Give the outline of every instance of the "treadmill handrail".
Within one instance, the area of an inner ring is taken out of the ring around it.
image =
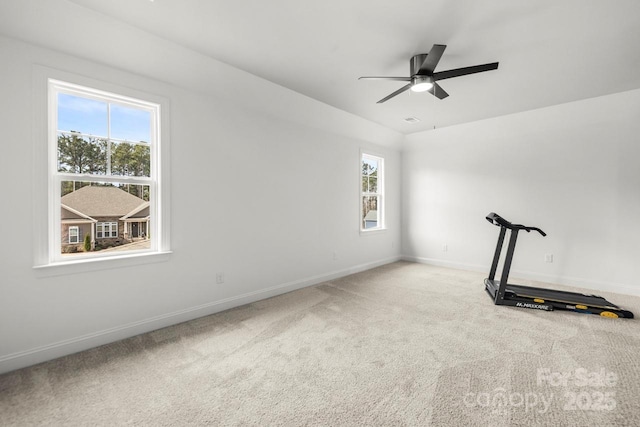
[[[523,230],[528,232],[535,231],[539,232],[542,236],[546,236],[546,233],[537,227],[527,226],[520,224],[514,224],[506,220],[499,215],[491,211],[486,217],[487,221],[488,221],[494,225],[506,228],[512,230]]]

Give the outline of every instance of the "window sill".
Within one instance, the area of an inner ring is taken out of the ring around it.
[[[374,229],[360,229],[360,235],[363,236],[369,236],[387,232],[387,228],[376,228]]]
[[[79,260],[55,262],[43,265],[37,265],[33,267],[37,277],[47,277],[93,272],[99,270],[119,268],[154,263],[165,262],[169,260],[172,251],[165,251],[161,252],[150,252],[107,257],[91,258]]]

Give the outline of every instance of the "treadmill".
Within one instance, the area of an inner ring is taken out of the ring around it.
[[[500,232],[489,276],[484,282],[486,290],[496,305],[505,305],[517,307],[549,311],[558,310],[565,310],[587,314],[594,314],[611,318],[634,318],[633,313],[619,307],[600,296],[517,285],[507,283],[518,234],[522,230],[528,232],[535,231],[546,237],[545,232],[538,228],[509,222],[497,214],[492,212],[485,217],[492,224],[500,227]],[[495,280],[496,273],[507,229],[511,232],[500,280]]]

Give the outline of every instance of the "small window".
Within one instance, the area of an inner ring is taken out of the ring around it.
[[[78,244],[79,242],[79,227],[77,226],[70,226],[69,229],[69,244]]]
[[[368,231],[384,229],[384,158],[363,153],[361,159],[361,226],[361,231]]]
[[[159,239],[163,236],[159,212],[160,177],[160,104],[55,80],[49,80],[49,158],[50,208],[49,262],[69,261],[90,257],[108,257],[130,252],[157,252],[161,246]],[[91,245],[77,246],[87,235]]]

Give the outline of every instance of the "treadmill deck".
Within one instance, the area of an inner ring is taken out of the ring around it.
[[[601,296],[593,295],[589,295],[573,292],[554,290],[543,288],[523,286],[519,285],[507,284],[505,289],[507,293],[511,292],[517,296],[522,297],[536,299],[541,299],[547,301],[552,301],[566,304],[591,306],[606,309],[621,309]],[[493,283],[496,289],[500,286],[500,282],[494,279]]]

